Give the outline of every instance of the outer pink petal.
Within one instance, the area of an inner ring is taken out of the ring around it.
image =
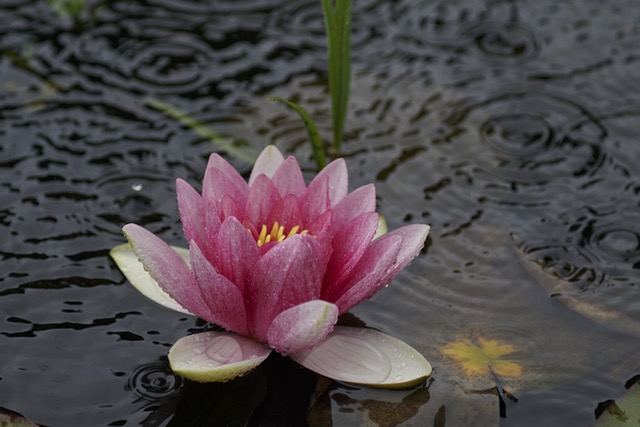
[[[346,276],[354,267],[358,262],[371,242],[376,230],[378,223],[378,214],[374,212],[367,212],[357,217],[345,225],[335,236],[332,240],[332,244],[333,252],[330,259],[324,281],[324,288],[330,290]]]
[[[322,278],[326,267],[326,259],[321,259],[319,244],[313,237],[306,235],[295,235],[276,245],[262,256],[255,267],[251,279],[245,291],[245,295],[253,334],[261,341],[266,340],[267,331],[276,315],[282,311],[299,304],[319,298]]]
[[[225,175],[229,182],[246,198],[249,188],[245,180],[226,160],[216,153],[212,153],[209,159],[203,182],[203,195],[209,193],[211,189],[207,187],[213,184],[217,184],[216,180],[211,180],[209,176],[215,169]]]
[[[164,291],[183,307],[192,313],[202,318],[206,319],[211,317],[211,313],[202,296],[195,279],[185,261],[168,245],[154,234],[135,224],[128,224],[123,227],[124,233],[145,269]]]
[[[323,177],[314,179],[300,199],[300,204],[302,217],[305,227],[307,227],[312,223],[321,215],[330,209],[330,205],[328,191],[329,181],[328,177]]]
[[[220,219],[219,205],[211,200],[204,200],[204,229],[205,233],[202,235],[200,240],[202,244],[198,243],[204,254],[209,260],[213,260],[213,256],[215,251],[215,240],[214,238],[217,234],[221,224]]]
[[[318,180],[324,177],[328,177],[328,194],[331,206],[335,206],[341,199],[347,195],[348,189],[348,174],[346,162],[341,158],[335,160],[328,165],[321,171],[319,173],[314,180]]]
[[[204,201],[198,192],[189,184],[178,177],[176,181],[176,190],[179,210],[183,228],[187,241],[194,240],[198,241],[205,235],[204,212]]]
[[[363,213],[375,211],[375,188],[373,184],[367,184],[357,189],[349,194],[337,203],[333,210],[334,212],[332,229],[334,234],[345,225],[353,219]]]
[[[263,174],[270,178],[272,177],[284,159],[278,148],[272,145],[269,145],[262,151],[256,160],[249,179],[249,186],[253,185],[253,184],[259,175]]]
[[[338,307],[325,301],[314,300],[293,307],[280,313],[271,324],[267,336],[267,340],[270,346],[283,355],[294,353],[312,347],[324,339],[332,331],[338,316]]]
[[[246,207],[243,223],[248,220],[256,229],[259,232],[262,225],[265,224],[271,211],[280,200],[279,194],[276,188],[270,179],[265,175],[259,175],[251,187]],[[268,228],[271,224],[266,224]]]
[[[386,234],[386,236],[396,235],[402,237],[403,239],[402,245],[398,254],[396,264],[387,273],[383,281],[386,284],[390,282],[396,275],[408,265],[413,258],[415,258],[423,247],[429,232],[430,228],[428,225],[422,224],[413,224],[411,225],[403,226]]]
[[[292,194],[297,197],[301,196],[306,189],[306,186],[298,163],[295,157],[289,156],[278,168],[273,176],[272,180],[282,197],[288,194]]]
[[[399,236],[390,236],[383,239],[378,239],[368,247],[365,253],[349,275],[326,299],[338,305],[341,314],[360,302],[371,297],[386,284],[383,280],[388,272],[393,266],[397,258],[403,239]]]
[[[260,257],[260,252],[256,242],[253,237],[241,223],[235,217],[228,217],[221,226],[217,237],[215,247],[215,260],[214,264],[218,272],[226,277],[233,282],[242,293],[249,275]]]
[[[196,244],[192,243],[190,246],[190,260],[195,278],[205,301],[211,312],[212,317],[204,319],[225,328],[243,335],[247,335],[246,315],[243,298],[242,294],[235,284],[219,273],[214,268],[204,256]]]

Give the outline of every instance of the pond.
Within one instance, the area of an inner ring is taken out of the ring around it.
[[[308,180],[316,171],[303,123],[288,109],[265,99],[272,94],[297,101],[311,113],[326,141],[331,139],[330,100],[326,78],[326,44],[320,0],[229,0],[53,1],[5,0],[0,3],[0,228],[0,407],[19,413],[41,426],[203,426],[207,425],[520,426],[589,426],[638,380],[640,373],[640,197],[640,5],[632,2],[568,1],[355,0],[353,8],[353,77],[343,154],[350,171],[350,190],[374,181],[379,209],[392,229],[412,222],[432,225],[424,251],[388,286],[340,321],[375,328],[409,343],[431,362],[434,372],[424,384],[409,390],[379,390],[328,381],[281,357],[273,357],[249,375],[225,384],[197,384],[173,375],[166,360],[169,347],[182,336],[212,327],[204,322],[166,309],[147,300],[130,285],[108,255],[111,248],[125,242],[121,229],[128,222],[139,223],[174,245],[185,246],[175,198],[175,179],[181,177],[198,188],[210,153],[217,150],[247,177],[252,164],[229,154],[159,106],[165,104],[198,120],[244,149],[257,152],[270,143],[298,157]],[[488,362],[472,365],[463,352],[485,352]]]

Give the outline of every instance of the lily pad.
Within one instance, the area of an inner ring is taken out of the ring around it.
[[[110,251],[110,255],[114,260],[122,272],[132,285],[138,289],[144,296],[165,307],[173,310],[187,314],[192,314],[169,296],[147,272],[129,244],[124,244],[115,247]],[[172,247],[188,264],[189,260],[189,253],[188,249],[172,246]]]
[[[268,357],[272,350],[264,345],[245,337],[229,332],[210,331],[184,337],[176,342],[169,352],[169,360],[172,370],[183,377],[200,382],[225,382],[251,371],[260,364]]]
[[[623,397],[608,405],[604,411],[597,420],[596,427],[631,427],[640,427],[640,382],[636,382]]]
[[[402,341],[380,332],[371,329],[337,326],[327,339],[313,348],[291,356],[297,363],[319,374],[339,381],[372,387],[383,388],[409,388],[421,382],[430,375],[432,370],[431,366],[423,356],[410,346]]]

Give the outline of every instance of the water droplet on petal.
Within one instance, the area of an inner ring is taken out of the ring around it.
[[[403,376],[401,375],[396,375],[395,378],[396,381],[399,381],[403,379]]]

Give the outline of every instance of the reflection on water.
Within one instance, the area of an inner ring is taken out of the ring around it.
[[[0,225],[4,237],[0,249],[0,405],[46,426],[203,425],[219,422],[258,425],[392,425],[478,426],[591,425],[601,404],[624,394],[624,383],[640,373],[640,232],[638,228],[640,88],[637,81],[640,6],[545,1],[527,4],[508,1],[366,0],[353,4],[354,80],[344,148],[353,188],[375,180],[379,206],[392,228],[411,222],[428,222],[433,229],[424,252],[395,282],[342,321],[376,327],[411,344],[432,362],[434,375],[418,389],[395,392],[357,388],[320,379],[278,357],[242,380],[220,385],[197,385],[173,376],[164,357],[177,338],[208,326],[149,303],[127,284],[106,253],[123,240],[120,228],[127,222],[140,223],[172,244],[184,245],[175,202],[174,181],[178,176],[197,184],[213,144],[147,103],[150,98],[172,105],[221,133],[251,143],[255,152],[270,142],[297,156],[310,176],[313,167],[304,127],[296,116],[264,99],[270,94],[294,99],[316,116],[322,136],[331,138],[325,43],[319,1],[89,1],[77,19],[60,15],[45,2],[17,0],[0,3]],[[442,349],[454,342],[478,343],[482,339],[505,343],[515,350],[506,357],[522,368],[517,376],[500,375],[499,368],[470,374]],[[229,158],[245,174],[251,167],[240,159]]]

